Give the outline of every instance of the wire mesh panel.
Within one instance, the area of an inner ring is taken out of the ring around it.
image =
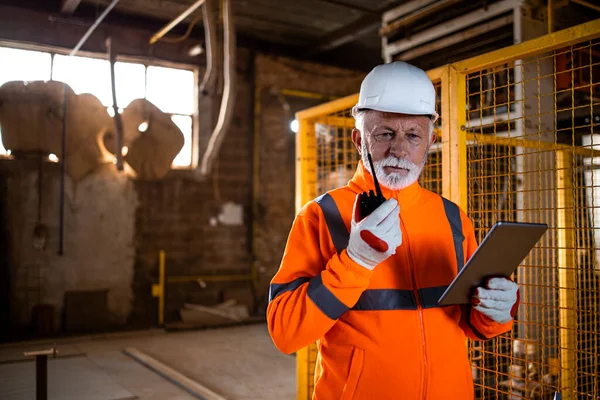
[[[521,303],[512,332],[489,341],[473,341],[469,344],[477,397],[481,399],[553,399],[555,392],[560,392],[564,399],[600,399],[599,329],[600,269],[597,264],[600,234],[599,191],[595,189],[600,182],[600,176],[596,176],[597,155],[592,149],[600,145],[598,114],[600,102],[600,48],[594,40],[516,60],[466,74],[467,206],[479,243],[496,221],[542,222],[549,224],[549,230],[516,271],[514,277],[521,287]]]
[[[436,92],[436,110],[440,116],[436,122],[434,127],[434,131],[436,135],[436,142],[430,146],[426,167],[423,170],[419,180],[421,186],[425,188],[441,195],[442,193],[442,139],[441,128],[442,122],[441,109],[441,92],[442,88],[441,81],[433,79],[433,81]]]
[[[438,141],[431,146],[427,165],[420,179],[424,187],[438,193],[444,193],[467,211],[474,224],[477,239],[480,243],[496,221],[544,222],[550,226],[548,231],[515,272],[514,277],[521,289],[521,302],[513,329],[508,333],[488,341],[468,341],[477,399],[553,399],[557,391],[566,399],[600,399],[600,169],[600,44],[600,21],[594,21],[551,35],[440,68],[428,74],[437,85],[440,119],[437,124]],[[326,191],[346,184],[354,172],[359,155],[350,138],[354,122],[349,111],[359,97],[354,95],[297,114],[301,128],[298,136],[297,191],[298,207]],[[298,400],[307,400],[312,397],[314,368],[318,353],[314,344],[298,353]]]

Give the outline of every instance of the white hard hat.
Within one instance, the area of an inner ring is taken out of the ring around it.
[[[435,110],[436,94],[434,86],[425,71],[405,62],[397,61],[376,66],[365,78],[361,85],[358,103],[354,106],[353,113],[362,109],[368,109],[386,112],[420,115],[430,115],[434,122],[438,116]]]

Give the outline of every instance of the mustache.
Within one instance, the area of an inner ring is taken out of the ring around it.
[[[391,156],[384,159],[378,161],[374,163],[375,165],[383,168],[388,166],[391,167],[402,168],[410,171],[419,167],[417,165],[407,160],[402,158],[398,158]]]

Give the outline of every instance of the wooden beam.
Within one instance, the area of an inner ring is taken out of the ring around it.
[[[374,13],[370,13],[347,25],[328,34],[318,42],[310,46],[306,51],[307,57],[312,57],[316,55],[342,46],[368,34],[380,27],[382,15],[392,8],[394,6],[389,6]]]
[[[410,25],[420,19],[439,12],[449,6],[460,1],[461,0],[440,0],[438,2],[431,4],[412,13],[401,17],[385,26],[380,29],[380,36],[386,36],[394,32],[403,27]]]
[[[350,10],[358,11],[362,13],[371,14],[375,14],[378,12],[377,11],[363,7],[358,6],[354,4],[345,3],[345,2],[338,0],[319,0],[322,1],[322,2],[343,7]]]
[[[430,29],[417,33],[409,38],[405,38],[392,43],[383,49],[386,56],[392,56],[430,41],[476,24],[486,19],[494,17],[513,10],[516,6],[514,0],[504,0],[499,2],[491,4],[486,8],[482,8],[470,13],[440,24]]]
[[[62,0],[61,9],[60,13],[67,14],[73,14],[73,13],[81,3],[81,0]]]
[[[438,0],[414,0],[406,3],[406,2],[384,13],[382,17],[382,21],[384,26],[396,19],[411,13],[429,5],[433,3]]]
[[[426,54],[435,52],[483,34],[487,32],[492,31],[506,25],[512,24],[514,15],[510,14],[509,15],[481,24],[455,34],[447,36],[438,40],[404,52],[394,58],[396,60],[408,61],[422,56]]]
[[[311,45],[307,52],[309,57],[341,46],[357,39],[376,30],[380,23],[380,16],[377,15],[370,14],[360,18],[354,22],[339,29],[334,31],[323,38],[320,42],[315,45]]]

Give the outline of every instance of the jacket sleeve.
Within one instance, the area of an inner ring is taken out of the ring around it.
[[[345,250],[338,255],[334,250],[332,256],[327,255],[332,248],[328,232],[319,206],[311,201],[303,208],[294,221],[279,269],[271,281],[267,311],[267,322],[270,335],[277,348],[284,353],[289,354],[315,342],[325,334],[348,309],[352,308],[368,285],[373,272],[357,264],[349,258]]]
[[[507,332],[511,331],[514,321],[514,317],[520,301],[519,292],[517,292],[517,301],[512,309],[513,320],[503,324],[498,323],[478,311],[471,304],[461,306],[462,310],[460,325],[468,338],[475,340],[488,340]],[[463,244],[465,257],[465,262],[471,257],[477,248],[477,244],[472,223],[466,214],[461,211],[461,217],[464,228],[463,231],[465,235],[465,243]]]

